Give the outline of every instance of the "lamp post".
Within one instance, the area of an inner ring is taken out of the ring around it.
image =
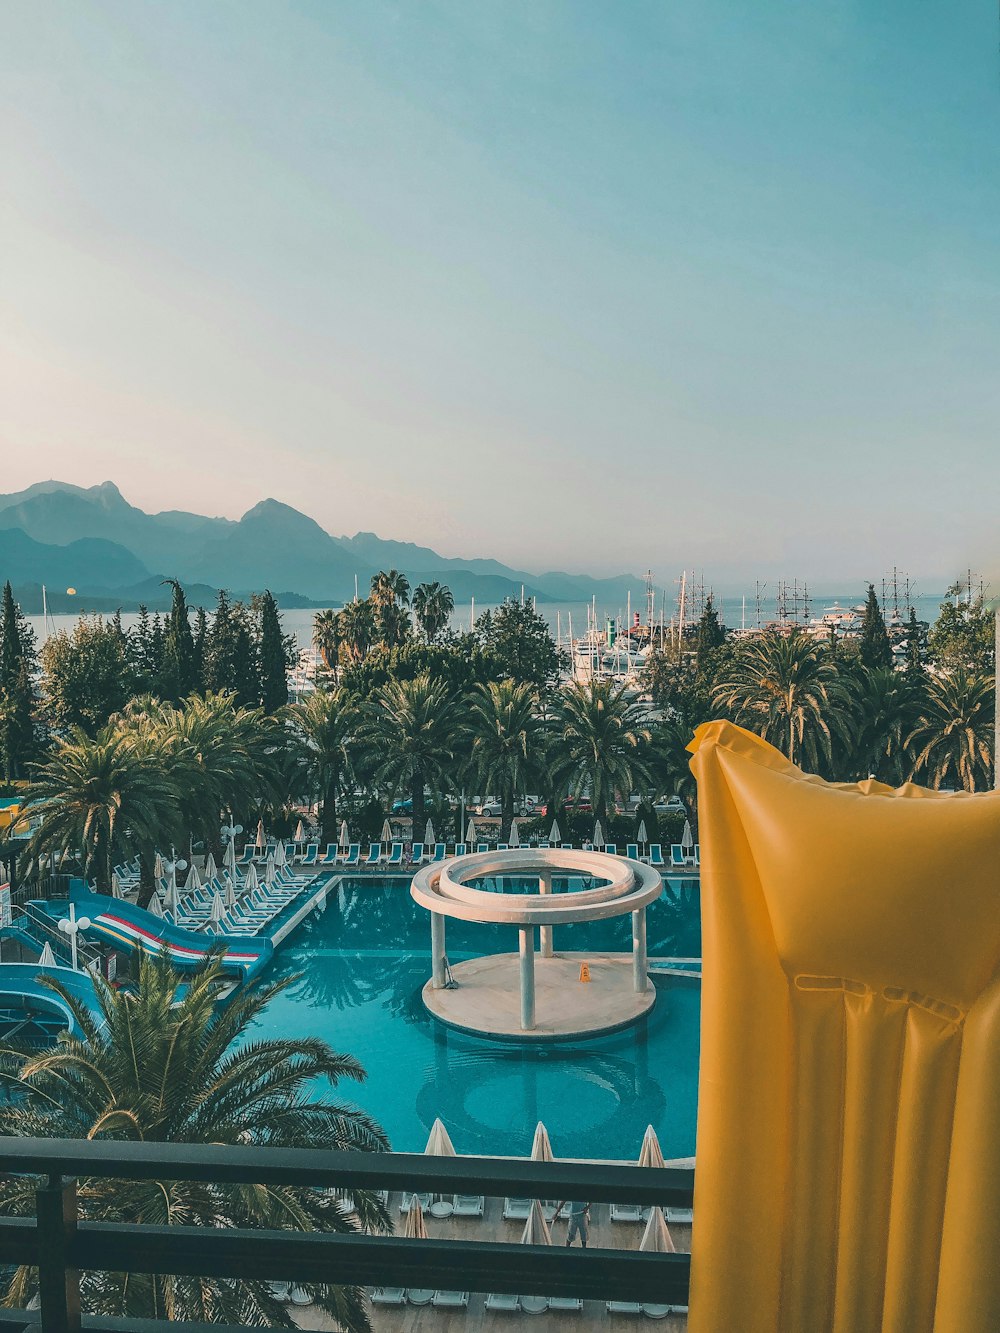
[[[171,858],[166,864],[166,868],[175,889],[177,888],[177,882],[176,875],[177,871],[183,871],[189,864],[187,860],[177,857],[175,849],[171,846]]]
[[[76,918],[75,903],[69,902],[69,917],[61,919],[58,924],[58,928],[70,938],[71,950],[71,962],[73,970],[78,970],[78,952],[77,937],[80,931],[85,931],[91,926],[91,920],[87,917]]]

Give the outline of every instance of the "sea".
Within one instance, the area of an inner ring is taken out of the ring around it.
[[[585,633],[595,606],[590,602],[537,603],[537,609],[562,644]],[[758,609],[755,593],[715,596],[715,604],[728,628],[754,628],[758,622]],[[319,608],[283,609],[281,616],[285,631],[293,635],[299,648],[306,649],[311,646],[312,624]],[[41,616],[26,616],[40,646],[51,633],[72,630],[80,616],[69,614],[49,615],[47,625]],[[846,610],[863,602],[865,589],[810,600],[809,615],[817,618],[836,605]],[[625,624],[630,610],[645,619],[645,606],[605,605],[598,601],[596,605],[596,623],[602,629],[609,619]],[[937,619],[945,593],[913,595],[911,600],[918,619],[931,624]],[[466,631],[491,606],[477,602],[457,605],[451,619],[452,628]],[[773,597],[761,601],[759,611],[760,623],[766,623],[777,616],[775,603]],[[122,613],[122,623],[127,628],[137,624],[138,615]],[[666,625],[676,613],[676,604],[670,604],[663,612]],[[660,610],[654,603],[654,622],[660,624]],[[884,608],[887,616],[893,613],[891,597]],[[689,605],[686,619],[697,613],[697,607]],[[908,614],[901,604],[900,615]]]

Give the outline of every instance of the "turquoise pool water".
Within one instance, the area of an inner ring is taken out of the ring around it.
[[[407,879],[345,879],[331,891],[326,912],[309,917],[276,952],[271,974],[298,978],[265,1010],[255,1036],[317,1036],[359,1059],[369,1073],[363,1086],[344,1085],[342,1094],[377,1117],[398,1151],[422,1151],[433,1119],[440,1115],[460,1152],[519,1155],[527,1153],[536,1121],[546,1122],[556,1155],[628,1159],[636,1157],[646,1125],[652,1122],[668,1157],[694,1154],[699,1005],[698,982],[657,977],[657,1003],[646,1022],[608,1037],[527,1049],[468,1036],[442,1027],[426,1014],[419,993],[429,974],[429,920],[409,896]],[[671,882],[648,913],[649,955],[692,957],[701,955],[697,886],[691,880]],[[452,963],[487,953],[516,951],[515,930],[450,920],[446,944]],[[623,920],[556,927],[555,948],[583,951],[630,948],[630,924]]]

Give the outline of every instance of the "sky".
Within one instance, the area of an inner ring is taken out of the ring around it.
[[[936,587],[967,566],[1000,571],[1000,79],[995,0],[834,0],[821,6],[794,0],[271,0],[49,0],[0,8],[0,490],[54,477],[85,486],[111,478],[134,504],[237,516],[268,495],[304,510],[334,534],[371,530],[457,556],[493,556],[521,568],[615,572],[701,568],[716,585],[776,576],[832,583],[879,577],[895,565]]]

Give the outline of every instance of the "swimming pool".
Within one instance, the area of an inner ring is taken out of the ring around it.
[[[419,993],[429,974],[430,938],[428,915],[410,899],[408,879],[345,878],[331,891],[326,912],[310,916],[276,951],[269,975],[298,977],[262,1014],[255,1036],[316,1036],[359,1059],[369,1073],[363,1086],[343,1085],[341,1093],[379,1119],[397,1151],[422,1151],[433,1119],[440,1115],[460,1152],[511,1155],[527,1153],[536,1121],[544,1120],[558,1156],[631,1159],[637,1155],[646,1124],[653,1123],[666,1156],[689,1156],[694,1150],[698,1055],[699,983],[681,978],[656,978],[657,1003],[647,1021],[605,1037],[532,1048],[497,1043],[447,1029],[426,1015]],[[695,957],[701,955],[697,883],[674,880],[648,911],[649,956]],[[516,932],[510,928],[450,920],[447,952],[452,963],[484,954],[516,951]],[[630,922],[621,919],[555,927],[556,950],[629,950]]]

